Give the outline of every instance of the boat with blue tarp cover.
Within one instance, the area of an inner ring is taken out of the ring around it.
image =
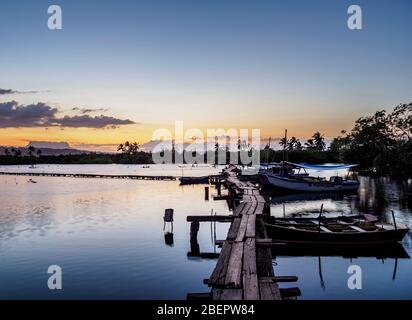
[[[283,161],[280,166],[276,167],[276,170],[259,170],[259,180],[262,185],[268,185],[283,190],[303,192],[339,192],[354,191],[358,189],[359,185],[359,181],[355,178],[349,176],[350,170],[358,165],[352,164],[312,165],[304,163],[303,164],[299,164]],[[322,177],[314,177],[309,175],[306,171],[306,169],[315,170],[336,170],[334,171],[345,169],[349,171],[346,177],[339,176],[332,176],[327,180]]]

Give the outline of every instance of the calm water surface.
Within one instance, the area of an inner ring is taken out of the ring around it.
[[[37,184],[27,183],[29,177],[0,176],[0,299],[18,298],[53,299],[69,298],[88,299],[184,299],[187,292],[203,292],[209,289],[201,283],[203,279],[209,277],[217,261],[186,256],[191,249],[189,233],[190,226],[186,221],[186,215],[208,215],[212,209],[219,214],[226,214],[230,212],[224,201],[204,201],[204,185],[180,187],[177,181],[142,181],[45,177],[35,177]],[[353,298],[412,299],[412,259],[381,259],[361,257],[352,259],[325,256],[289,257],[274,257],[275,273],[279,275],[297,275],[303,299],[342,299]],[[362,178],[359,194],[337,198],[328,194],[309,198],[300,195],[272,197],[271,215],[315,214],[323,202],[326,214],[366,212],[374,212],[384,219],[390,219],[390,210],[394,210],[398,221],[412,225],[411,202],[411,183],[399,184],[386,180],[375,180]],[[44,165],[31,170],[26,166],[0,167],[0,171],[78,172],[89,173],[175,175],[182,175],[182,168],[175,166],[153,166],[146,168],[139,166],[113,165],[74,166]],[[211,223],[201,223],[198,239],[201,252],[215,252],[212,238],[225,239],[228,224],[216,223],[216,230]],[[63,290],[50,291],[47,287],[47,268],[55,263],[63,268]],[[355,263],[363,268],[363,289],[352,291],[347,288],[347,267]],[[163,232],[163,216],[165,208],[174,208],[174,226],[172,239]],[[193,168],[188,166],[183,169],[183,175],[192,176],[217,173],[220,168],[200,167]],[[403,244],[406,252],[412,257],[412,241],[409,233]]]
[[[306,256],[279,256],[273,258],[276,275],[295,275],[299,277],[297,284],[302,292],[300,299],[412,299],[412,260],[408,257],[412,256],[412,235],[409,231],[400,248],[399,257],[386,258],[366,257],[364,253],[344,257],[340,256],[322,255],[322,252]],[[385,178],[375,179],[360,177],[361,183],[358,194],[341,196],[324,194],[316,195],[306,195],[302,194],[281,196],[272,196],[271,215],[280,217],[284,216],[313,216],[317,218],[321,204],[324,204],[324,211],[326,216],[335,216],[339,214],[355,214],[368,212],[376,214],[384,221],[392,222],[391,210],[395,212],[396,222],[412,227],[412,181],[400,183]],[[352,265],[360,266],[362,271],[362,290],[349,290],[348,285],[348,268]],[[384,251],[378,250],[378,255],[385,255]],[[291,287],[282,283],[281,287]]]

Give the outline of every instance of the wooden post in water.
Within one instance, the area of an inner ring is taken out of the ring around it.
[[[209,199],[209,188],[207,185],[205,188],[205,200],[208,201]]]
[[[323,208],[323,204],[322,202],[319,215],[318,220],[318,242],[320,239],[320,235],[321,227],[320,229],[321,224],[321,220]]]
[[[221,193],[221,183],[220,179],[217,179],[216,184],[217,193],[220,197]]]
[[[174,210],[169,208],[170,209],[165,209],[164,220],[164,225],[163,230],[165,230],[165,228],[166,222],[170,222],[172,227],[172,233],[173,231],[173,216]]]
[[[394,223],[395,230],[397,230],[397,226],[395,217],[394,212],[395,211],[391,210],[393,221],[393,225]]]
[[[191,221],[190,233],[190,237],[191,253],[195,255],[196,255],[200,254],[200,249],[197,238],[200,223],[197,221],[193,221],[192,223]]]

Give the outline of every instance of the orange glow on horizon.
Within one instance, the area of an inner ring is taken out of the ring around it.
[[[25,146],[31,141],[68,142],[73,148],[93,150],[102,150],[106,151],[115,150],[117,145],[125,141],[136,141],[142,144],[152,140],[152,136],[155,130],[161,128],[168,129],[174,135],[174,123],[168,125],[142,124],[136,125],[124,126],[114,129],[71,128],[14,128],[0,129],[0,146]],[[350,125],[344,122],[348,121],[311,121],[310,125],[306,124],[302,124],[297,121],[288,121],[288,125],[281,123],[273,123],[261,120],[259,125],[254,125],[243,123],[235,123],[231,124],[215,123],[215,127],[209,126],[198,126],[184,123],[184,130],[195,128],[200,129],[206,137],[207,129],[220,129],[227,130],[231,128],[238,129],[248,129],[250,135],[251,129],[261,129],[260,136],[262,140],[269,138],[282,138],[287,127],[289,137],[294,136],[304,141],[316,131],[319,131],[327,137],[334,137],[338,135],[342,129],[350,129]],[[278,122],[283,122],[280,118]]]

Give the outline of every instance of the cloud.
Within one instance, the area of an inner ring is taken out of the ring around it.
[[[103,115],[92,117],[88,115],[82,115],[80,116],[76,115],[74,116],[65,116],[59,119],[59,125],[66,127],[81,127],[104,128],[112,128],[116,127],[120,125],[126,125],[133,124],[136,123],[128,119],[124,120],[115,118],[110,116],[105,116]]]
[[[83,114],[98,112],[105,112],[109,111],[109,108],[99,108],[95,109],[89,108],[81,108],[75,107],[71,109],[73,110],[71,111],[78,111]]]
[[[1,89],[0,87],[0,95],[5,95],[14,93],[14,91],[10,89]]]
[[[38,93],[38,91],[18,91],[10,89],[4,89],[0,88],[0,95],[17,94],[23,94],[34,93]]]
[[[14,101],[9,101],[11,102],[0,103],[0,128],[21,127],[65,127],[78,128],[82,127],[99,129],[104,128],[116,128],[119,126],[124,125],[135,124],[135,122],[128,119],[124,120],[109,116],[102,115],[93,117],[87,114],[81,115],[58,117],[59,109],[50,106],[44,103],[31,104],[27,105],[21,105]]]

